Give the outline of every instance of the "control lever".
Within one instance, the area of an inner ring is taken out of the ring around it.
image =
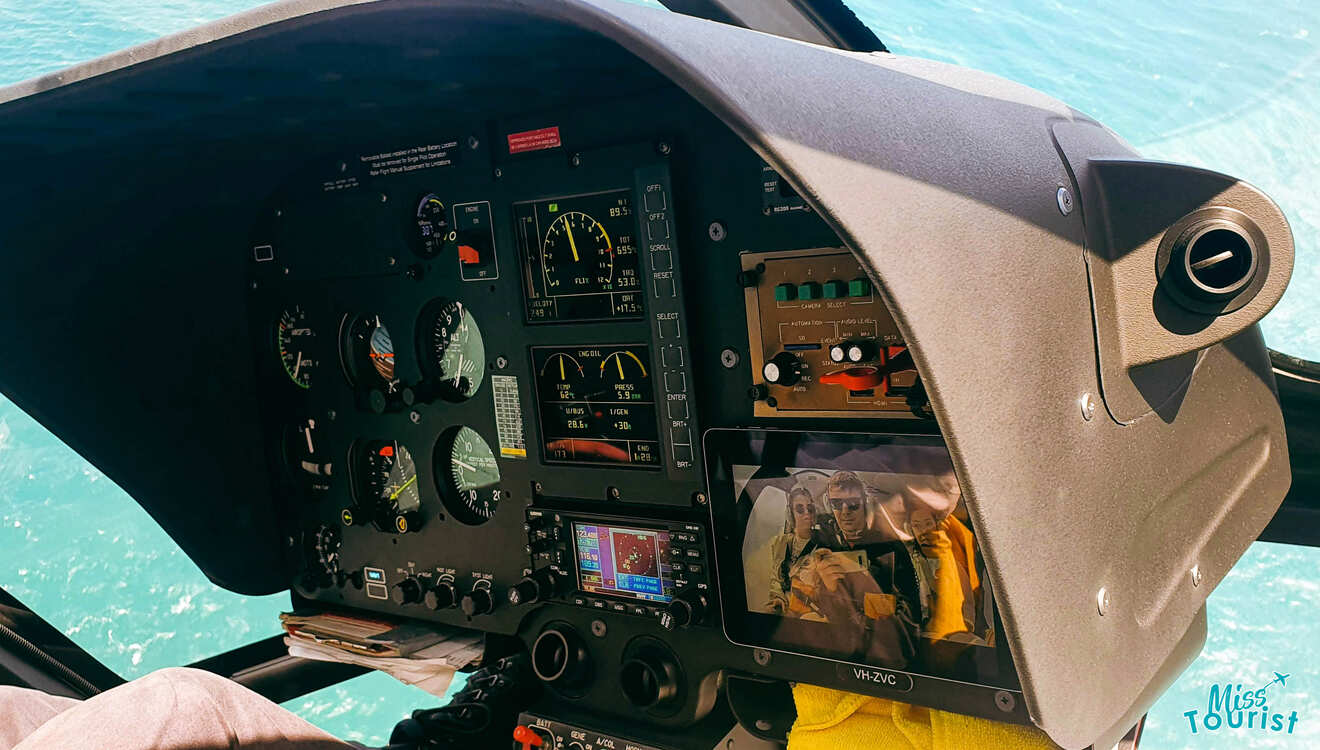
[[[539,681],[532,672],[527,654],[520,653],[499,660],[471,674],[463,690],[455,694],[445,707],[413,711],[411,717],[398,723],[390,736],[389,750],[436,750],[508,747],[508,739],[515,731],[518,715],[537,698],[541,689]],[[532,738],[529,747],[543,747]]]

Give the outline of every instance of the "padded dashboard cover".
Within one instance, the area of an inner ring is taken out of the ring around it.
[[[575,44],[588,35],[616,44],[703,103],[795,185],[869,268],[910,345],[954,459],[988,566],[1032,718],[1062,746],[1111,745],[1195,655],[1203,639],[1204,599],[1270,519],[1289,483],[1282,419],[1261,335],[1255,326],[1202,352],[1176,406],[1120,423],[1103,412],[1085,421],[1077,404],[1082,394],[1101,394],[1082,210],[1063,216],[1055,202],[1060,185],[1086,198],[1051,136],[1054,124],[1091,120],[1038,92],[974,71],[917,59],[838,51],[649,9],[585,0],[394,1],[300,0],[266,7],[0,91],[0,155],[9,168],[1,188],[5,296],[23,302],[1,324],[8,356],[0,371],[3,390],[136,496],[213,579],[239,591],[271,591],[283,586],[281,541],[258,447],[220,438],[257,434],[251,373],[242,359],[188,362],[196,387],[134,383],[131,371],[110,360],[128,355],[112,334],[149,339],[161,324],[173,337],[189,334],[135,306],[115,325],[116,288],[157,295],[161,317],[185,305],[199,346],[241,353],[242,291],[217,285],[177,289],[180,238],[206,213],[216,234],[251,212],[250,187],[235,176],[258,165],[274,174],[336,141],[294,115],[305,93],[281,88],[280,65],[297,59],[302,34],[396,47],[418,43],[412,32],[462,16],[490,47],[517,61],[524,37],[537,37],[539,54],[555,51],[546,30],[561,29]],[[196,401],[224,402],[229,425],[212,432],[189,421]],[[150,430],[176,453],[172,461],[134,460]],[[167,115],[145,123],[134,117],[155,102]],[[1135,153],[1108,135],[1104,157]],[[33,368],[29,362],[72,362],[92,369]],[[233,90],[231,74],[246,71],[251,90]],[[201,117],[222,100],[227,120]],[[72,341],[88,350],[78,360],[64,350]],[[580,47],[566,46],[556,54],[587,57]],[[1110,596],[1105,615],[1096,604],[1101,588]],[[388,13],[412,23],[372,23]],[[207,274],[208,255],[187,259]],[[207,80],[229,80],[226,90],[208,89]],[[499,65],[497,57],[482,57],[471,65]]]

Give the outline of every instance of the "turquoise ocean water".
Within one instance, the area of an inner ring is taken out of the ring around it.
[[[1263,324],[1271,347],[1320,361],[1320,211],[1313,197],[1320,193],[1320,3],[1315,0],[1183,3],[1160,1],[1060,2],[1029,0],[982,4],[941,0],[855,0],[850,4],[895,52],[938,59],[993,72],[1050,93],[1106,123],[1148,156],[1214,168],[1248,179],[1280,202],[1296,234],[1298,262],[1290,291]],[[278,632],[275,614],[286,607],[287,597],[240,597],[212,586],[128,496],[17,408],[0,397],[0,584],[127,678],[190,661]],[[1256,543],[1210,599],[1210,637],[1202,655],[1153,709],[1143,748],[1320,748],[1320,550]],[[250,0],[0,0],[0,86],[259,5]],[[291,701],[287,707],[341,737],[382,744],[392,725],[412,708],[438,702],[383,675],[370,675]],[[1292,735],[1236,729],[1190,732],[1183,711],[1204,710],[1211,684],[1263,685],[1275,671],[1293,674],[1285,686],[1269,688],[1271,710],[1300,716]]]

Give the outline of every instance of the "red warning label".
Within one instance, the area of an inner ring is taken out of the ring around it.
[[[525,152],[557,148],[562,145],[559,128],[557,126],[509,134],[507,137],[510,155]]]

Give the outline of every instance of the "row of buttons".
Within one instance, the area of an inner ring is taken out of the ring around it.
[[[829,280],[822,284],[812,281],[797,284],[785,283],[778,284],[774,290],[775,301],[784,302],[799,300],[812,300],[820,298],[835,299],[846,297],[857,298],[871,296],[871,284],[869,279],[861,277],[847,282],[840,280]]]
[[[571,600],[574,605],[587,607],[599,610],[658,619],[662,613],[666,611],[665,607],[650,606],[604,599],[580,595],[575,595]]]

